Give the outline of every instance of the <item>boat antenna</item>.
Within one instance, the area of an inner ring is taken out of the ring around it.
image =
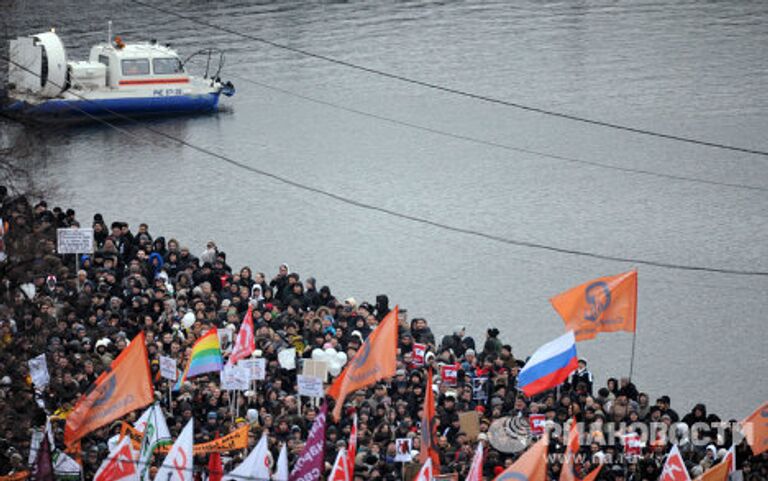
[[[107,41],[108,45],[111,45],[112,41],[112,21],[110,20],[108,20],[108,37]]]

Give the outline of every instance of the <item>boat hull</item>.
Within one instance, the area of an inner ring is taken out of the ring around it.
[[[24,100],[11,100],[3,109],[8,113],[43,121],[68,120],[85,120],[96,118],[107,118],[161,116],[186,115],[212,113],[218,111],[219,92],[191,95],[97,99],[52,99],[37,103],[31,103]]]

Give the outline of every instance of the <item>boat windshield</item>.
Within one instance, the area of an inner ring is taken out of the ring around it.
[[[155,58],[152,60],[153,66],[153,70],[154,74],[172,74],[183,73],[183,68],[181,62],[178,58]]]
[[[150,71],[149,64],[149,60],[145,58],[143,59],[125,59],[121,61],[122,73],[124,76],[135,75],[149,75]]]

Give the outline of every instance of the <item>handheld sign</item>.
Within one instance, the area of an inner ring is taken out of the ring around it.
[[[245,391],[249,389],[250,375],[249,371],[238,365],[234,366],[225,366],[221,372],[221,388],[230,391]]]
[[[160,370],[160,374],[162,378],[170,380],[175,381],[177,377],[177,367],[176,360],[170,357],[160,356],[159,360]]]
[[[40,355],[28,361],[29,373],[33,383],[37,388],[41,389],[45,387],[49,384],[50,378],[47,366],[45,353]]]
[[[397,438],[396,441],[396,454],[394,460],[396,462],[402,462],[404,463],[411,462],[412,458],[411,451],[411,446],[412,440],[409,438]]]
[[[416,366],[423,366],[425,363],[425,357],[427,348],[427,344],[413,343],[413,364]]]
[[[545,420],[545,414],[530,414],[529,419],[529,425],[531,434],[536,436],[544,434]]]
[[[248,370],[251,381],[256,380],[256,381],[265,380],[266,376],[266,363],[264,358],[257,358],[253,359],[243,359],[236,364]]]
[[[94,236],[93,228],[59,228],[57,231],[57,254],[73,254],[92,253]]]
[[[323,383],[321,378],[303,375],[297,375],[298,391],[299,395],[316,398],[322,398],[324,395]]]
[[[444,365],[440,367],[440,376],[444,384],[448,386],[457,386],[458,369],[458,365]]]

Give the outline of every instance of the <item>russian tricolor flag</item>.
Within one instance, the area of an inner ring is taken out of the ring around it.
[[[569,331],[563,335],[537,349],[520,372],[518,378],[518,388],[523,391],[525,395],[529,397],[555,387],[564,382],[577,367],[578,363],[574,332]]]

